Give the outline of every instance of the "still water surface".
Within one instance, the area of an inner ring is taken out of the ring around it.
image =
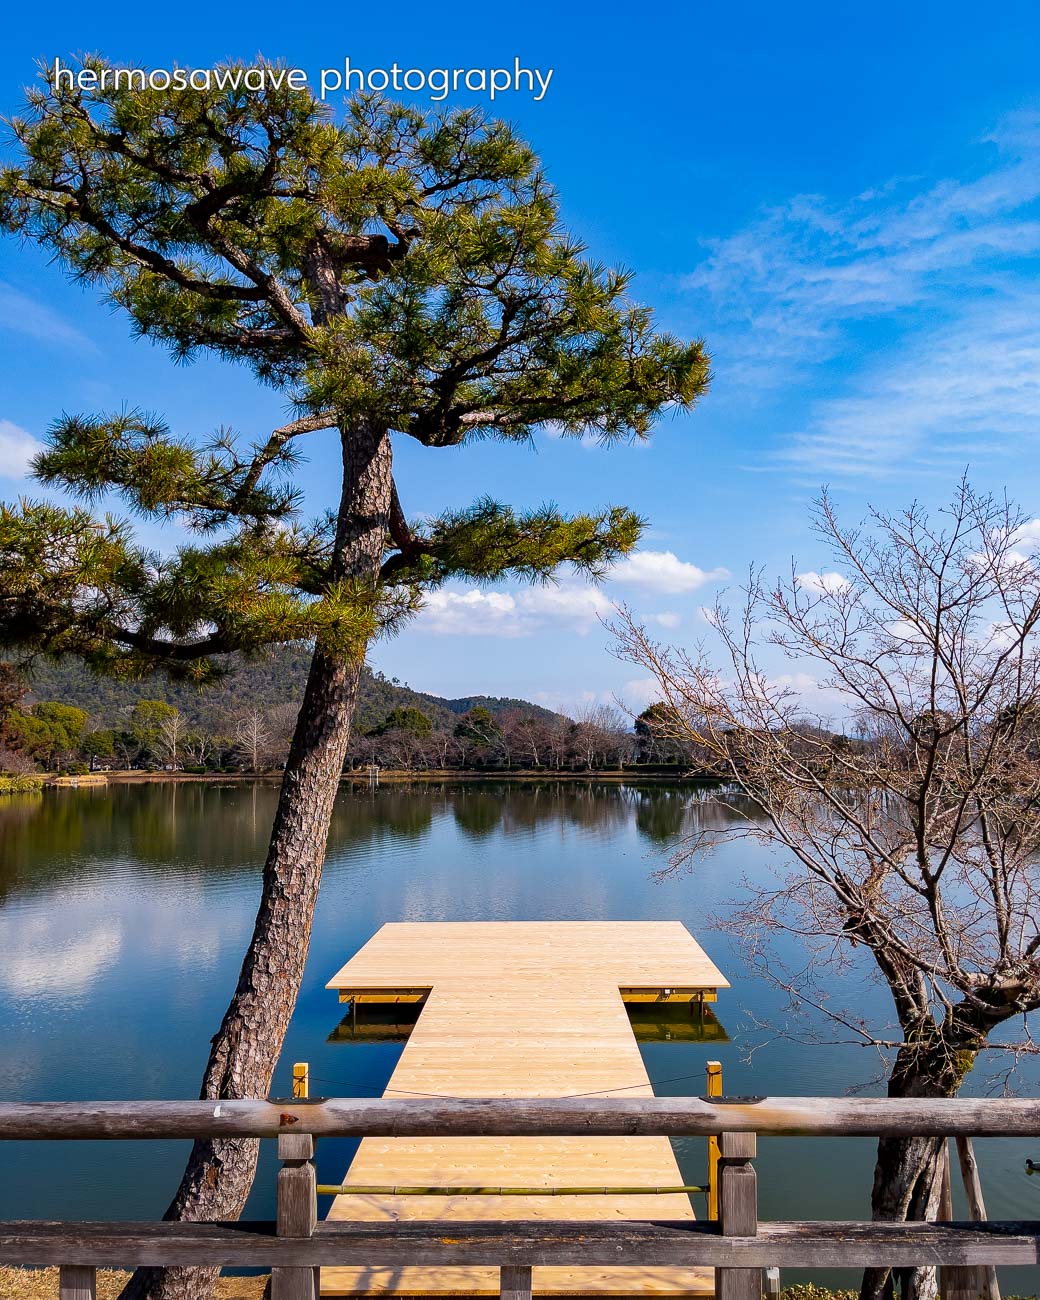
[[[747,839],[721,848],[683,877],[652,880],[690,819],[733,817],[703,789],[637,785],[491,782],[342,791],[337,804],[305,981],[275,1083],[276,1096],[289,1093],[291,1061],[309,1060],[317,1091],[330,1095],[380,1095],[402,1049],[400,1041],[354,1040],[339,1027],[343,1009],[323,984],[386,920],[682,919],[734,986],[721,993],[716,1011],[727,1039],[641,1042],[645,1063],[660,1095],[701,1094],[705,1060],[722,1060],[727,1094],[840,1095],[855,1087],[878,1093],[876,1056],[857,1046],[809,1044],[777,988],[745,968],[733,937],[710,928],[708,918],[740,893],[742,878],[761,878],[777,864]],[[218,1025],[250,934],[277,788],[260,783],[117,785],[103,790],[62,790],[0,800],[0,1093],[6,1100],[195,1097],[210,1037]],[[154,1218],[163,1213],[187,1149],[179,1143],[11,1144],[0,1151],[0,1218]],[[759,1144],[760,1213],[763,1218],[856,1218],[868,1215],[873,1145],[867,1141],[764,1139]],[[1040,1160],[1040,1142],[992,1140],[978,1143],[989,1213],[999,1218],[1040,1218],[1040,1178],[1024,1175],[1025,1156]],[[355,1149],[351,1142],[326,1140],[318,1145],[318,1181],[339,1182]],[[854,969],[839,976],[848,1005],[885,1008],[885,993]],[[266,1149],[248,1215],[273,1214],[273,1151]],[[704,1179],[704,1143],[690,1139],[675,1143],[686,1180]],[[1040,1270],[1015,1270],[1005,1281],[1019,1292],[1040,1292]],[[1020,1081],[1021,1090],[1037,1096],[1040,1074],[1034,1065]],[[786,1036],[763,1034],[762,1022],[784,1027]],[[985,1090],[982,1077],[970,1079],[970,1091]]]

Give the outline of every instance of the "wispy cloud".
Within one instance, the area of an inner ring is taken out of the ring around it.
[[[1018,114],[983,141],[997,150],[996,166],[972,181],[944,180],[914,192],[914,181],[895,182],[840,203],[817,195],[800,195],[763,213],[746,228],[725,239],[709,242],[707,259],[685,279],[686,287],[709,296],[740,337],[728,341],[731,365],[738,362],[779,379],[786,373],[775,364],[781,360],[808,361],[832,355],[841,345],[846,324],[866,317],[888,315],[954,288],[964,292],[964,271],[971,268],[975,288],[999,283],[1008,261],[1040,255],[1040,214],[1033,209],[1040,194],[1040,114]]]
[[[845,394],[814,403],[805,427],[791,436],[776,459],[817,482],[821,473],[878,478],[913,467],[915,474],[941,472],[946,475],[966,465],[1010,452],[1040,432],[1040,292],[990,302],[967,311],[961,319],[909,341],[894,364],[886,354],[869,363],[849,385]]]
[[[27,431],[9,420],[0,419],[0,477],[16,479],[24,478],[28,472],[32,458],[44,449],[43,445]]]
[[[0,327],[48,343],[81,351],[97,352],[98,348],[94,341],[44,304],[0,280]]]
[[[772,431],[786,446],[770,463],[824,475],[879,475],[899,467],[942,468],[1000,450],[1015,438],[1035,433],[1040,404],[1036,378],[1040,356],[1040,298],[1032,288],[1040,258],[1040,112],[1006,117],[999,129],[977,143],[969,179],[896,179],[847,200],[804,194],[764,211],[746,228],[708,245],[708,256],[683,283],[715,317],[714,347],[720,396],[739,389],[742,401],[804,380],[822,365],[832,392],[808,407],[802,426]]]

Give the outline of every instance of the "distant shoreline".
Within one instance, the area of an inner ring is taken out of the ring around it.
[[[536,769],[505,771],[434,769],[423,771],[392,769],[380,769],[377,782],[399,784],[422,781],[445,783],[456,781],[552,781],[587,782],[604,780],[616,782],[635,781],[681,784],[711,781],[712,777],[663,772],[640,772],[628,770],[587,771],[583,772]],[[96,774],[106,776],[108,784],[171,783],[239,783],[252,782],[275,783],[281,781],[281,772],[251,773],[114,771]],[[340,784],[369,785],[371,778],[367,772],[352,771],[342,775]]]

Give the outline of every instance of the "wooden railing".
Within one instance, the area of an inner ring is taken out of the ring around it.
[[[719,1300],[760,1300],[763,1268],[944,1265],[963,1269],[1040,1263],[1040,1222],[758,1222],[755,1161],[757,1136],[1037,1136],[1040,1132],[1040,1101],[1014,1099],[902,1100],[762,1097],[750,1098],[320,1100],[190,1102],[0,1103],[0,1138],[41,1140],[277,1137],[280,1161],[275,1222],[147,1223],[0,1222],[0,1263],[61,1266],[61,1300],[93,1300],[95,1268],[149,1265],[195,1265],[273,1268],[273,1300],[314,1300],[320,1266],[474,1266],[499,1268],[503,1297],[529,1300],[533,1266],[592,1266],[714,1267]],[[502,1221],[318,1222],[315,1197],[314,1140],[320,1137],[419,1137],[432,1136],[705,1136],[717,1138],[719,1150],[719,1221]],[[960,1275],[958,1290],[978,1294],[984,1283],[973,1286]]]

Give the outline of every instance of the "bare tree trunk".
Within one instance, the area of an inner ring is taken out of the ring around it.
[[[941,1191],[941,1163],[939,1159],[943,1143],[942,1138],[883,1138],[879,1140],[872,1197],[872,1217],[876,1220],[929,1220],[937,1217]],[[898,1269],[902,1300],[934,1300],[937,1294],[936,1270],[932,1268]],[[861,1300],[879,1300],[892,1293],[891,1269],[872,1268],[865,1270],[860,1292]]]
[[[331,818],[347,749],[363,661],[363,651],[354,654],[326,652],[319,646],[315,651],[282,782],[263,879],[261,899],[253,933],[234,995],[213,1041],[200,1094],[203,1099],[267,1096],[301,984]],[[386,432],[362,426],[343,433],[344,486],[339,513],[333,579],[348,578],[374,584],[383,555],[392,484],[390,442]],[[169,1220],[235,1219],[241,1214],[252,1184],[260,1144],[255,1139],[196,1140],[179,1187],[164,1217]],[[138,1269],[121,1294],[121,1300],[204,1300],[211,1292],[219,1270],[197,1268]]]
[[[904,1221],[924,1221],[939,1218],[942,1188],[944,1137],[881,1137],[878,1144],[871,1204],[873,1220]],[[927,1049],[902,1047],[897,1055],[888,1089],[889,1097],[955,1097],[976,1056],[970,1049],[955,1050],[940,1033]],[[899,1269],[871,1268],[864,1270],[859,1300],[888,1300],[893,1294],[893,1282],[898,1278],[901,1300],[936,1300],[938,1293],[936,1269],[932,1267]]]

